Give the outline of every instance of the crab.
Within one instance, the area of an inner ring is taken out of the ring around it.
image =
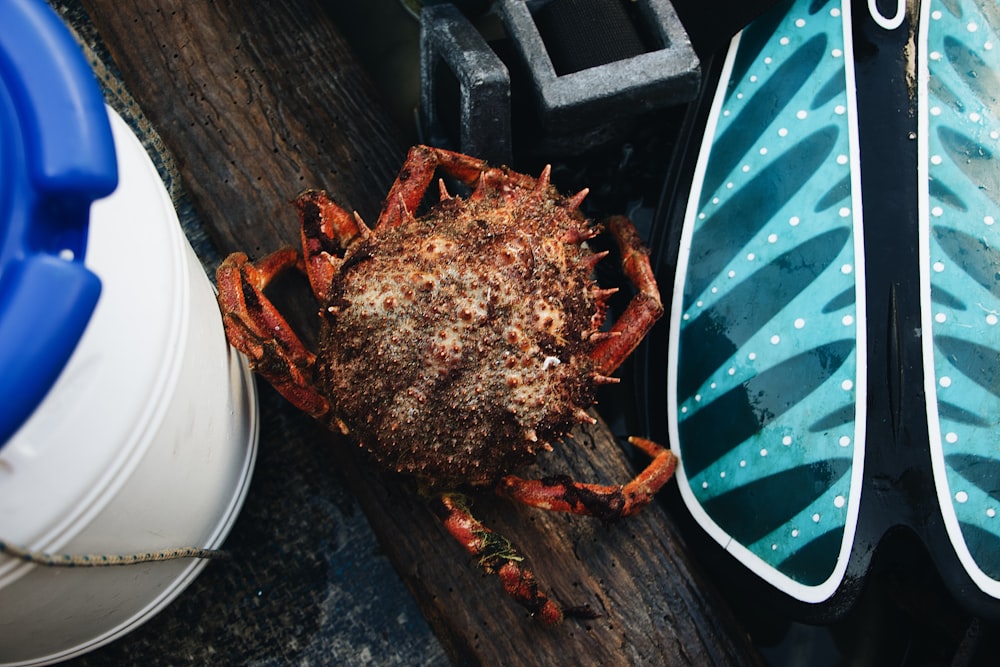
[[[228,340],[248,357],[251,367],[294,405],[339,432],[350,435],[386,469],[416,477],[445,528],[513,598],[546,625],[570,615],[586,616],[584,608],[563,607],[545,594],[511,543],[473,517],[465,491],[487,489],[532,507],[611,519],[628,516],[646,506],[673,474],[676,461],[669,450],[641,437],[629,439],[652,459],[641,473],[623,485],[587,484],[564,477],[526,480],[512,473],[567,436],[575,424],[596,422],[589,412],[598,386],[618,381],[611,376],[644,337],[663,310],[647,254],[631,221],[615,215],[603,223],[620,247],[623,272],[637,288],[627,307],[611,328],[604,328],[611,289],[602,289],[592,278],[595,265],[609,252],[592,252],[586,242],[603,230],[578,210],[588,190],[566,198],[551,185],[549,166],[535,178],[461,154],[427,146],[411,148],[373,229],[334,203],[324,191],[307,190],[294,201],[301,224],[302,251],[284,248],[252,264],[245,253],[232,253],[217,269],[219,301]],[[317,351],[309,351],[264,293],[271,280],[286,270],[303,271],[320,306]],[[426,192],[439,171],[471,188],[467,196],[452,195],[439,178],[439,200],[419,214]]]

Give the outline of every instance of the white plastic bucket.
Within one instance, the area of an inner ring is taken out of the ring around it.
[[[244,360],[227,345],[212,286],[183,234],[169,197],[143,148],[124,122],[112,111],[111,118],[121,181],[114,194],[93,204],[86,264],[102,280],[102,293],[93,317],[63,372],[36,412],[0,450],[0,540],[50,553],[130,553],[190,546],[217,548],[230,530],[245,497],[257,447],[257,408],[253,382]],[[88,651],[135,628],[175,598],[205,566],[207,561],[187,559],[103,568],[49,568],[0,555],[0,665],[50,663]]]

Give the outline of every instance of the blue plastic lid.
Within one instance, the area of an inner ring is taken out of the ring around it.
[[[117,185],[117,167],[111,130],[100,89],[80,49],[56,13],[43,0],[4,0],[0,5],[0,233],[0,446],[7,441],[39,404],[60,373],[82,335],[100,294],[100,280],[83,265],[91,202],[111,193]]]

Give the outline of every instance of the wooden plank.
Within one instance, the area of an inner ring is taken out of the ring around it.
[[[270,2],[151,0],[84,0],[83,4],[122,73],[123,80],[174,155],[184,184],[222,253],[243,249],[254,257],[297,241],[297,227],[287,201],[305,187],[322,187],[372,221],[406,151],[399,130],[393,127],[370,84],[322,7],[312,0]],[[688,559],[663,506],[655,504],[635,518],[615,524],[515,507],[491,497],[477,499],[476,514],[518,544],[548,592],[569,605],[588,604],[602,615],[593,621],[570,621],[554,629],[541,628],[505,597],[497,581],[482,576],[406,483],[370,470],[353,446],[330,433],[344,477],[361,502],[378,538],[454,661],[461,664],[753,664],[755,656],[719,598]],[[541,472],[565,473],[585,481],[621,483],[634,474],[634,468],[604,423],[585,430],[540,463]]]
[[[401,134],[381,110],[373,86],[332,26],[320,2],[294,1],[265,3],[153,1],[83,3],[120,67],[130,91],[172,150],[186,188],[222,251],[241,249],[255,255],[281,244],[298,244],[297,230],[289,221],[289,201],[301,190],[321,184],[340,201],[351,202],[372,219],[407,150]]]

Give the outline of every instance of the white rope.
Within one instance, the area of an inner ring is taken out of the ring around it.
[[[133,565],[137,564],[187,558],[222,559],[227,557],[225,552],[194,547],[188,547],[147,552],[124,554],[50,554],[45,552],[33,551],[0,540],[0,554],[38,565],[49,567],[99,567]]]

